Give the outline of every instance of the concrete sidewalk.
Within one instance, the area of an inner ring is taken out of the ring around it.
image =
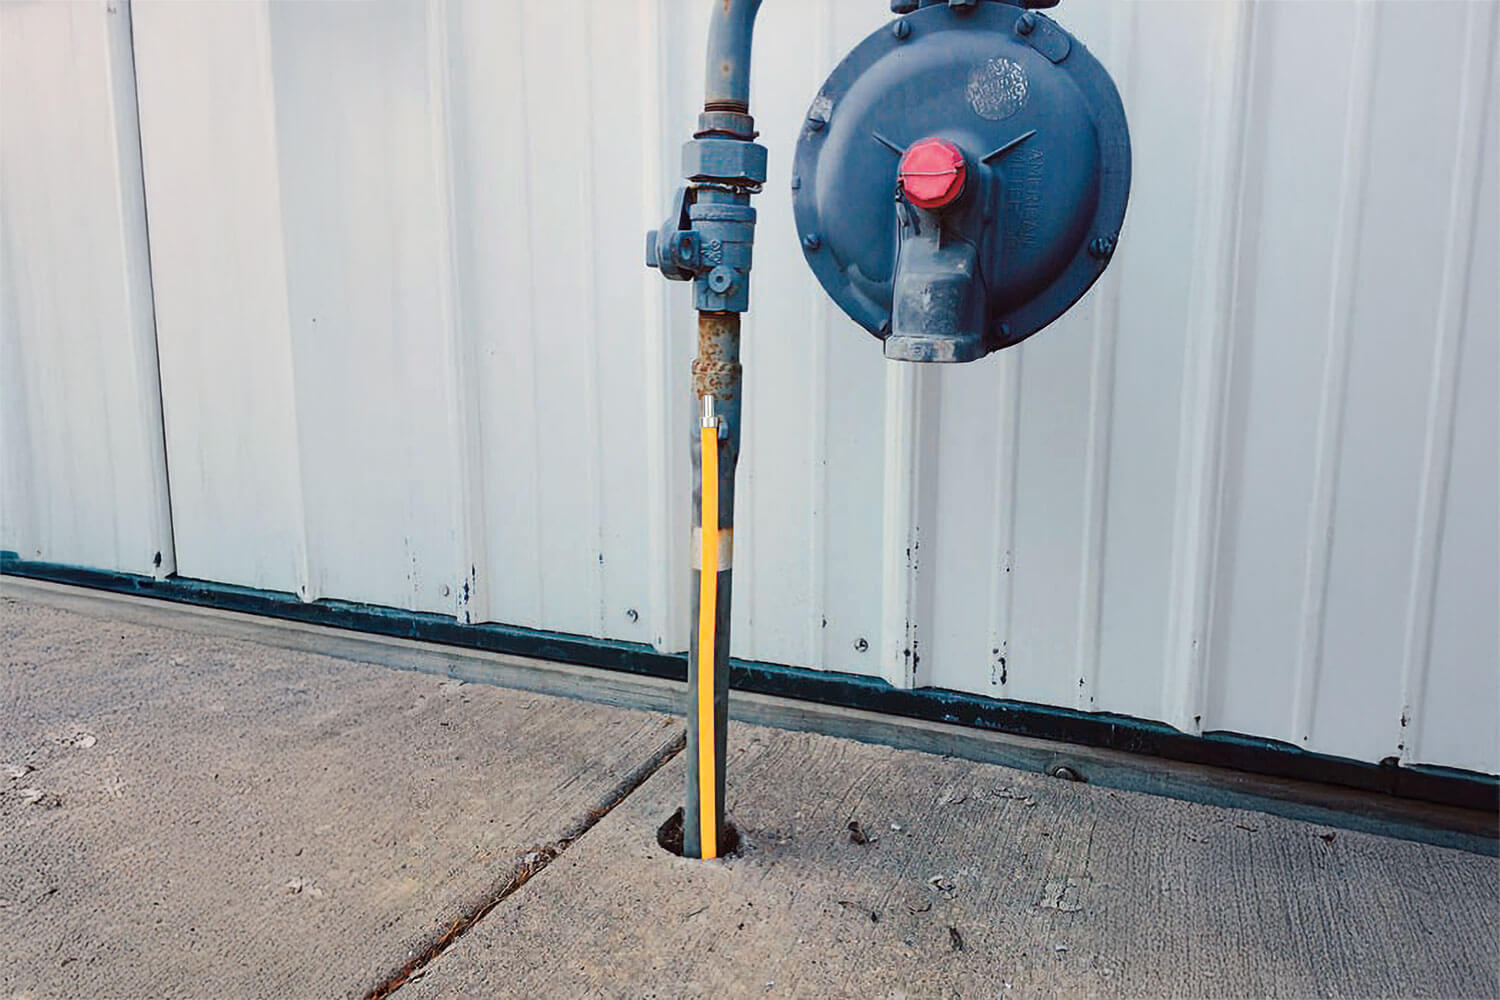
[[[1252,997],[1494,997],[1500,989],[1495,859],[1241,811],[1101,789],[1003,768],[813,735],[733,726],[731,809],[745,840],[743,856],[707,865],[664,855],[651,839],[682,793],[682,760],[673,760],[556,862],[432,964],[408,990],[420,997],[562,996],[981,997],[987,996]]]
[[[1069,783],[1005,768],[803,734],[733,724],[729,805],[746,841],[742,856],[704,865],[663,854],[654,836],[681,796],[680,725],[669,716],[431,677],[248,642],[103,619],[0,598],[0,996],[356,996],[401,982],[395,997],[772,995],[777,996],[1500,996],[1500,873],[1493,858],[1232,810]]]
[[[100,620],[0,598],[0,871],[0,997],[309,997],[362,995],[563,848],[679,747],[681,727],[669,717],[453,681],[253,644]]]

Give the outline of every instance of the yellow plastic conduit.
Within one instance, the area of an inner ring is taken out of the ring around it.
[[[702,511],[697,683],[700,852],[702,859],[717,858],[716,787],[715,674],[717,577],[719,558],[718,435],[717,420],[701,428],[702,477],[701,504]]]

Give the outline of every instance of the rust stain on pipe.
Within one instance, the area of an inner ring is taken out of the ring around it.
[[[699,329],[698,354],[692,364],[694,391],[698,399],[710,393],[722,402],[738,399],[742,374],[739,358],[740,315],[732,312],[699,312]]]

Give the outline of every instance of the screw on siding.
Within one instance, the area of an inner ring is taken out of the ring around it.
[[[441,589],[442,596],[446,597],[450,595],[451,591],[450,587],[447,585],[443,585]]]
[[[855,639],[854,646],[855,650],[862,653],[867,651],[869,648],[869,642],[863,637]]]
[[[805,248],[810,251],[815,251],[819,249],[821,245],[820,237],[815,233],[810,233],[805,235],[802,242]]]
[[[1089,247],[1090,254],[1098,258],[1106,258],[1113,254],[1115,247],[1115,237],[1101,235],[1092,240]]]
[[[892,29],[894,37],[898,40],[904,40],[909,37],[911,30],[909,22],[903,18],[895,22]]]
[[[633,608],[626,609],[625,615],[628,621],[635,624],[639,619],[639,612]]]

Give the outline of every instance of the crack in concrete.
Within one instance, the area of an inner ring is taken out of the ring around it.
[[[686,733],[679,734],[631,772],[573,826],[554,842],[535,846],[519,858],[520,864],[503,880],[466,907],[463,913],[446,923],[424,941],[410,960],[383,977],[363,995],[363,1000],[383,1000],[409,982],[501,903],[552,862],[685,748]]]

